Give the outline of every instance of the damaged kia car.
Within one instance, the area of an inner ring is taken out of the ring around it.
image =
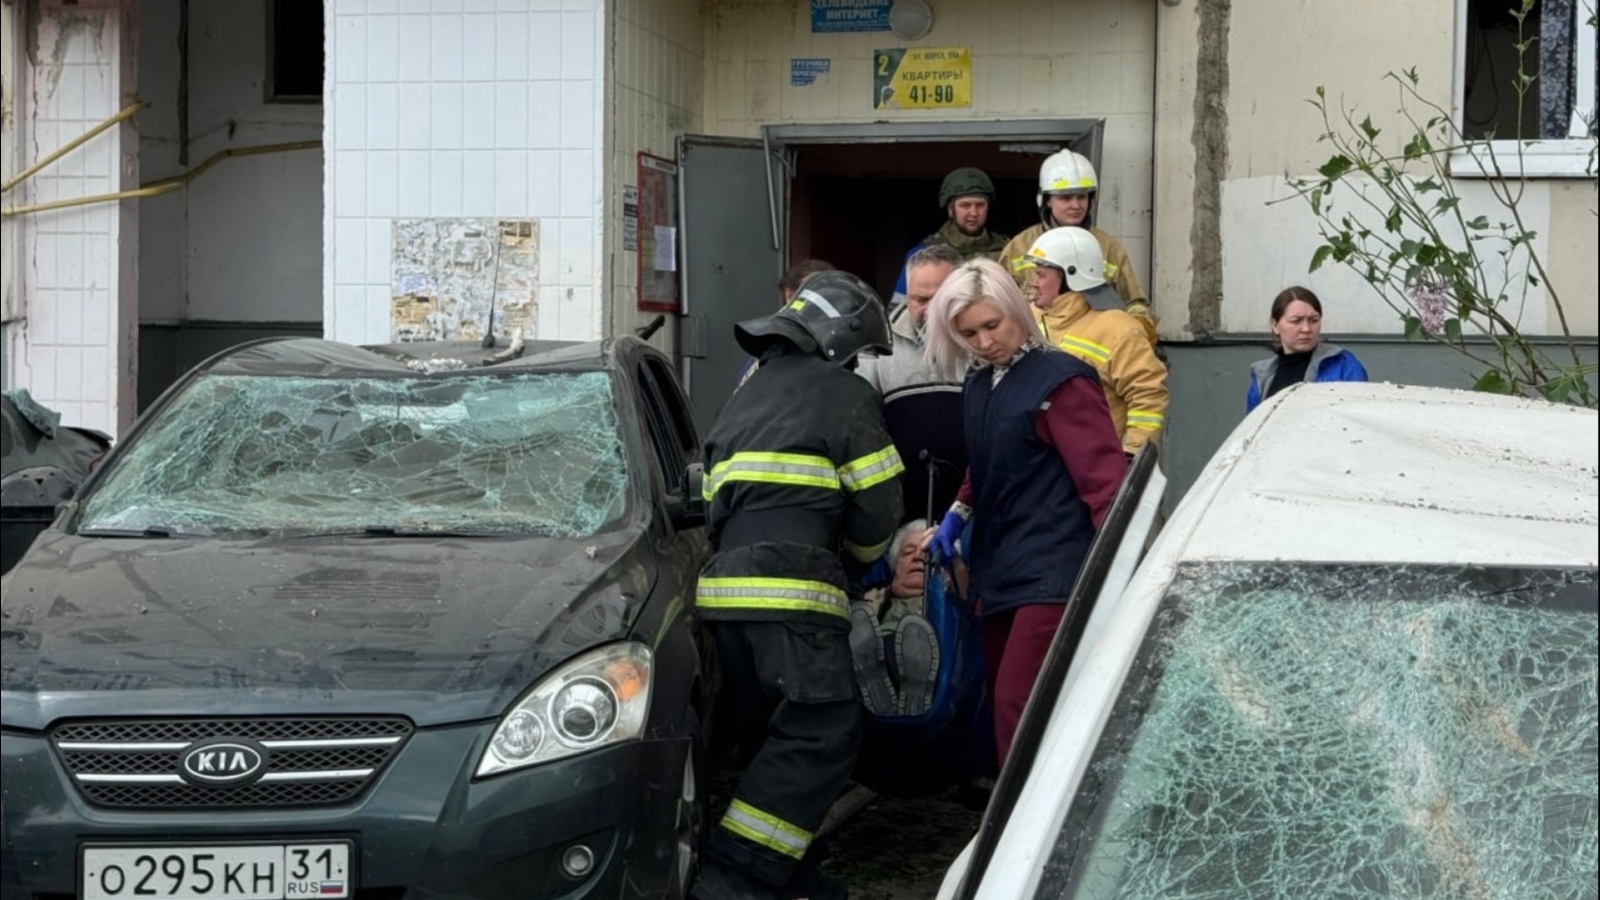
[[[308,338],[249,343],[203,363],[159,399],[3,581],[1,888],[5,900],[81,898],[678,898],[686,891],[704,821],[702,717],[714,688],[692,614],[693,582],[707,552],[698,477],[700,438],[667,358],[631,336],[602,343],[520,345],[494,357],[475,346],[422,344],[367,348]]]

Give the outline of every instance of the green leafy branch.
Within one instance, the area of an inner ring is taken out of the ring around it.
[[[1492,139],[1468,139],[1447,109],[1421,92],[1419,73],[1414,69],[1385,76],[1398,88],[1402,141],[1385,140],[1383,130],[1351,107],[1331,105],[1323,87],[1310,102],[1321,116],[1323,132],[1317,141],[1331,145],[1334,153],[1313,178],[1291,179],[1294,196],[1275,202],[1304,201],[1316,217],[1322,239],[1309,264],[1313,272],[1332,262],[1357,271],[1401,318],[1408,340],[1428,340],[1451,347],[1481,367],[1477,390],[1532,395],[1594,407],[1597,399],[1589,381],[1597,367],[1584,362],[1557,286],[1553,284],[1524,212],[1523,142],[1516,142],[1517,174],[1509,176]],[[1522,333],[1517,314],[1533,290],[1541,287],[1558,317],[1561,339],[1556,359]],[[1464,212],[1452,165],[1471,165],[1505,216],[1499,221]],[[1515,82],[1518,120],[1538,77],[1521,64]],[[1523,60],[1536,41],[1520,32],[1538,0],[1522,0],[1517,51]]]

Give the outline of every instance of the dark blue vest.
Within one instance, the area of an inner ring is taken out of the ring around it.
[[[971,592],[985,616],[1010,611],[1025,605],[1065,603],[1095,535],[1091,514],[1056,449],[1038,438],[1037,417],[1045,400],[1070,378],[1089,378],[1098,385],[1098,376],[1090,366],[1065,353],[1034,349],[1017,362],[994,388],[991,369],[981,369],[969,377],[964,388],[965,426],[974,499]]]

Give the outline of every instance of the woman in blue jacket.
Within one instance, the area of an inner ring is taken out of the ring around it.
[[[1274,337],[1275,356],[1252,364],[1246,411],[1252,411],[1264,400],[1297,383],[1348,382],[1364,382],[1369,379],[1366,370],[1353,354],[1339,346],[1321,341],[1322,305],[1318,297],[1308,289],[1299,286],[1286,289],[1276,297],[1271,308],[1271,327]]]

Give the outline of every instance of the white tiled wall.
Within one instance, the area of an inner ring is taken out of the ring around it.
[[[925,39],[907,44],[889,34],[811,34],[809,0],[707,0],[705,16],[707,39],[704,128],[710,134],[757,136],[762,125],[781,123],[830,123],[893,120],[1105,117],[1107,122],[1098,221],[1124,241],[1142,276],[1148,276],[1152,214],[1152,174],[1157,0],[943,0],[933,3],[936,25]],[[873,50],[901,46],[960,46],[970,48],[973,61],[973,106],[963,110],[876,110],[872,108]],[[808,87],[790,86],[790,61],[794,58],[831,58],[833,70]],[[996,224],[1003,229],[1032,223]]]
[[[677,135],[702,131],[705,29],[700,0],[620,0],[614,5],[613,80],[607,103],[612,116],[606,185],[607,223],[621,222],[621,187],[637,182],[637,153],[644,152],[666,159],[675,159]],[[622,227],[609,228],[605,236],[611,257],[607,333],[624,333],[656,316],[636,311],[637,252],[624,250]],[[657,346],[671,347],[673,338],[670,328],[655,339]]]
[[[18,319],[7,331],[6,364],[11,385],[28,388],[38,401],[61,412],[64,422],[116,433],[133,419],[137,289],[133,281],[138,246],[132,203],[101,204],[27,215],[22,221],[23,288]],[[37,7],[37,49],[25,74],[20,112],[27,118],[21,166],[48,154],[99,124],[133,99],[134,80],[131,14],[126,8],[71,10]],[[6,195],[7,204],[30,204],[120,191],[138,185],[138,162],[131,125],[109,129]]]
[[[539,219],[541,264],[537,336],[546,339],[592,339],[602,336],[601,282],[602,126],[604,19],[603,0],[328,0],[328,67],[325,103],[324,328],[329,337],[356,342],[386,341],[390,335],[390,233],[394,218],[500,216]]]

